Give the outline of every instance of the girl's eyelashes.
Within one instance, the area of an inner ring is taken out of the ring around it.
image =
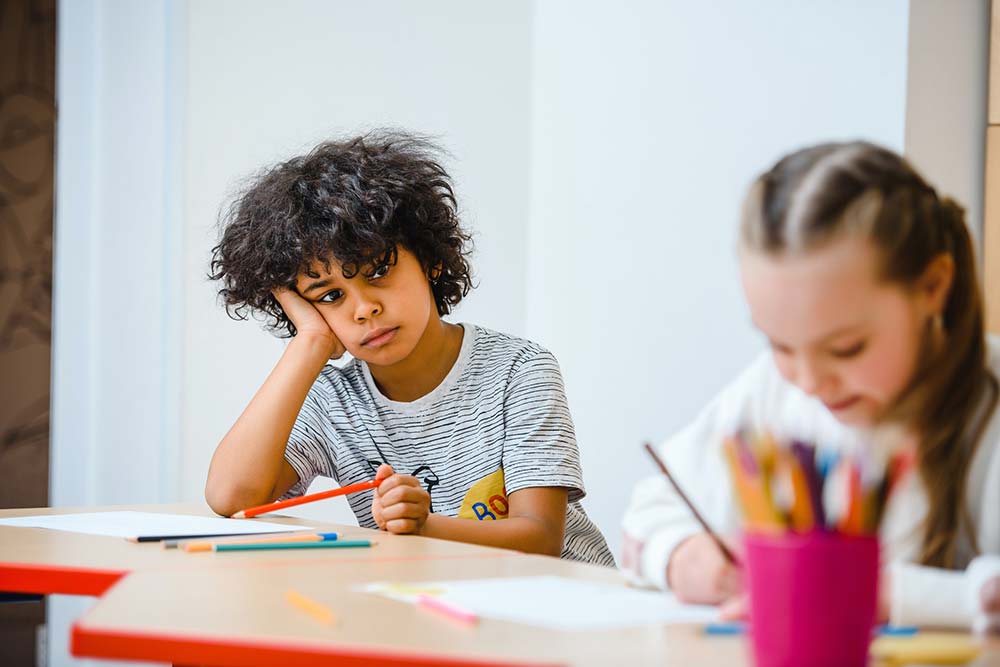
[[[338,289],[334,289],[322,295],[317,301],[321,303],[333,303],[339,300],[342,296],[342,292]]]
[[[866,341],[863,340],[844,348],[839,348],[831,349],[831,353],[835,358],[845,359],[857,356],[862,352],[863,352],[866,346]]]

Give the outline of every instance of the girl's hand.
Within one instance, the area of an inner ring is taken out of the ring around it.
[[[345,349],[327,322],[313,304],[306,300],[295,291],[285,288],[274,288],[272,293],[286,315],[295,327],[297,332],[296,336],[313,337],[329,344],[328,358],[338,359],[344,354]]]
[[[430,496],[414,476],[395,474],[391,466],[382,463],[376,474],[376,480],[381,481],[374,494],[372,504],[372,514],[379,528],[395,534],[419,534],[429,516]]]
[[[720,606],[719,611],[719,616],[720,620],[729,622],[747,620],[749,617],[749,595],[746,593],[740,593],[723,602]]]
[[[744,591],[742,570],[725,559],[718,546],[707,533],[701,532],[687,539],[674,550],[667,567],[668,584],[682,602],[694,604],[706,604],[717,605],[734,599]],[[727,545],[736,554],[736,546],[727,540]]]
[[[980,594],[981,612],[988,614],[1000,614],[1000,576],[990,578],[985,582],[980,590]]]

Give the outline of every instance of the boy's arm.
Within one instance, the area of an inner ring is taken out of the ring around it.
[[[229,516],[236,511],[275,500],[298,481],[298,475],[284,458],[285,448],[293,426],[310,388],[330,356],[330,341],[322,337],[300,333],[290,342],[280,360],[239,418],[217,447],[210,465],[205,492],[207,502],[219,515]]]
[[[568,492],[566,488],[552,487],[533,487],[514,492],[508,496],[509,512],[507,519],[495,521],[478,521],[433,514],[429,515],[421,531],[422,535],[439,538],[559,557],[563,547]]]

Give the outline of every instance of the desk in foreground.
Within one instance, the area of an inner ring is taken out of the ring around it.
[[[132,572],[176,568],[186,570],[268,562],[350,562],[376,559],[447,558],[480,557],[487,555],[506,556],[514,552],[430,539],[390,535],[383,532],[268,514],[266,521],[312,527],[318,531],[342,533],[345,538],[374,539],[380,543],[376,548],[360,550],[261,554],[225,554],[224,562],[210,554],[191,554],[165,549],[158,543],[136,544],[121,538],[47,529],[0,526],[0,592],[41,594],[100,595],[124,575]],[[214,516],[206,506],[198,504],[177,504],[126,507],[42,508],[11,510],[0,510],[0,517],[120,510],[124,509],[169,513]]]
[[[455,665],[459,664],[608,665],[631,664],[681,665],[741,665],[745,659],[742,641],[731,638],[704,638],[699,627],[654,625],[595,632],[566,632],[486,618],[471,627],[415,606],[356,590],[365,583],[391,581],[400,583],[538,575],[555,575],[622,584],[619,572],[537,556],[519,555],[503,558],[352,563],[340,568],[318,563],[166,573],[135,573],[111,589],[73,628],[73,652],[81,656],[210,665],[244,666],[333,664],[338,665]],[[333,625],[322,624],[285,601],[286,590],[295,589],[330,607],[338,619]]]

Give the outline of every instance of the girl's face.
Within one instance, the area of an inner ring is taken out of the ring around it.
[[[416,257],[400,245],[396,264],[379,267],[365,267],[351,279],[344,278],[340,263],[331,260],[328,268],[320,261],[314,261],[309,270],[320,277],[314,278],[304,273],[299,274],[296,286],[299,293],[313,304],[350,354],[375,366],[391,366],[408,357],[423,335],[430,321],[439,319],[429,280]]]
[[[950,273],[943,282],[940,275],[921,278],[921,284],[910,289],[878,279],[878,250],[865,239],[837,239],[818,249],[788,257],[746,252],[741,260],[742,283],[755,326],[768,337],[777,367],[784,378],[821,401],[841,423],[858,426],[872,426],[883,416],[908,385],[918,365],[918,357],[930,317],[942,309],[950,283]]]

